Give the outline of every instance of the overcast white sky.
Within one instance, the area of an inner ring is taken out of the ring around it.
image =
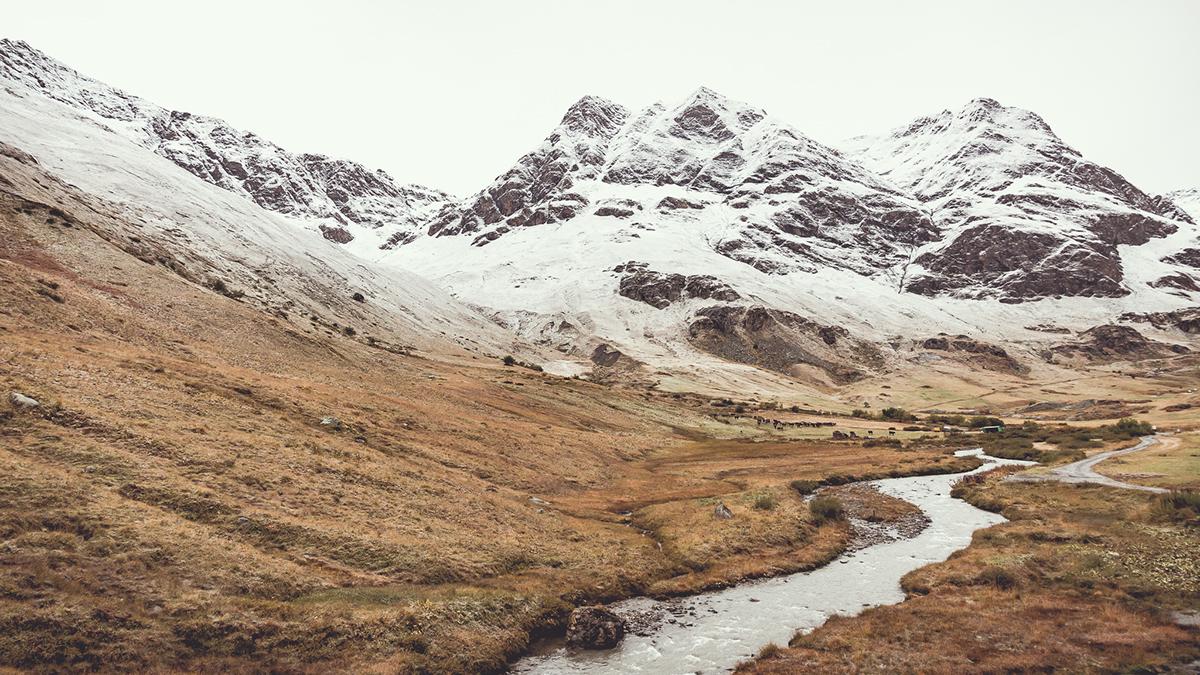
[[[353,159],[405,182],[417,182],[464,196],[480,189],[548,135],[571,103],[589,93],[636,109],[660,100],[674,104],[701,85],[767,110],[820,142],[831,144],[855,135],[881,132],[982,96],[1035,111],[1071,146],[1153,193],[1200,185],[1200,1],[874,1],[812,2],[724,1],[493,2],[340,0],[336,2],[231,0],[191,2],[80,0],[0,0],[0,36],[21,39],[83,73],[169,108],[216,116],[297,152],[316,152]]]

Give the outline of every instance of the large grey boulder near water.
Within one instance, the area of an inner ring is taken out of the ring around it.
[[[569,618],[567,629],[567,642],[568,646],[586,649],[610,649],[618,645],[626,633],[626,623],[623,618],[600,606],[590,606],[575,609]]]

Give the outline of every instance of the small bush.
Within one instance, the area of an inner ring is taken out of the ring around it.
[[[880,411],[880,419],[891,420],[902,422],[915,421],[915,416],[909,412],[899,407],[888,407]]]
[[[801,495],[807,495],[813,493],[820,485],[819,481],[809,480],[794,480],[789,483],[789,487]]]
[[[1015,574],[1001,567],[995,566],[989,566],[980,573],[977,578],[978,583],[994,586],[1002,590],[1007,590],[1016,587],[1019,581]]]
[[[755,496],[753,503],[753,508],[760,510],[772,510],[777,506],[777,502],[774,496],[770,494],[763,494]]]
[[[506,366],[514,366],[516,363],[516,359],[510,355],[506,355],[503,360],[503,364]]]
[[[353,327],[346,326],[343,330],[344,334],[349,337],[353,337],[356,335],[356,331]]]
[[[843,505],[839,500],[831,497],[816,497],[809,505],[811,515],[814,523],[818,525],[828,522],[840,520],[844,518],[845,512]]]
[[[773,642],[769,642],[762,647],[758,653],[756,658],[760,660],[771,658],[780,652],[780,647]]]
[[[1151,514],[1157,520],[1162,521],[1186,523],[1191,526],[1200,525],[1200,494],[1185,492],[1173,492],[1157,496],[1151,506]]]
[[[868,411],[861,409],[855,409],[851,412],[851,416],[855,418],[866,419],[874,419],[874,416]]]

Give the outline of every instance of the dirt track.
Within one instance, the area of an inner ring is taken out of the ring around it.
[[[1031,481],[1054,480],[1073,483],[1090,482],[1111,486],[1166,494],[1166,489],[1131,484],[1117,481],[1097,473],[1092,469],[1095,465],[1109,458],[1142,450],[1159,442],[1155,436],[1144,436],[1138,444],[1130,448],[1100,453],[1086,459],[1057,468],[1045,474],[1016,474],[1008,476],[1005,480],[1026,482]]]

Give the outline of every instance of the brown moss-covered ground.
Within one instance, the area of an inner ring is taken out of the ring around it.
[[[170,266],[108,244],[103,213],[76,205],[71,214],[0,192],[0,659],[0,665],[38,672],[176,672],[498,672],[539,633],[558,631],[572,606],[648,592],[672,594],[818,564],[845,547],[849,532],[837,522],[814,528],[789,482],[852,473],[955,469],[945,447],[919,450],[788,439],[756,443],[720,437],[705,398],[618,389],[531,371],[447,346],[444,350],[380,349],[380,344],[298,316],[287,318],[194,282]],[[736,514],[732,522],[713,519],[711,500],[725,500]],[[31,410],[10,403],[14,391],[41,402]],[[771,509],[754,506],[766,494],[777,500]]]

